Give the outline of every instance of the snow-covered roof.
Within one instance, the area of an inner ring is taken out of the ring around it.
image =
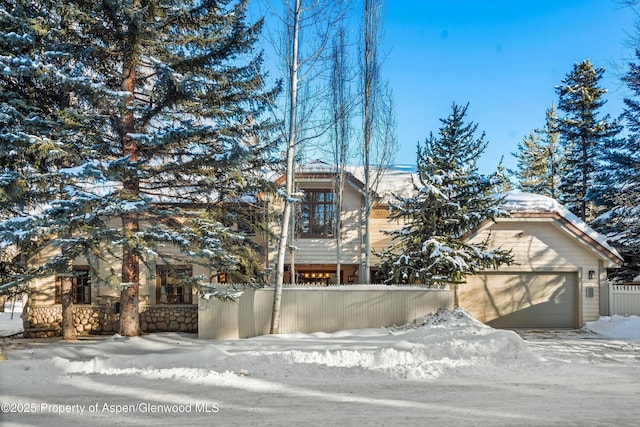
[[[320,160],[314,160],[309,162],[296,166],[295,175],[295,180],[308,179],[327,178],[335,175],[338,171],[336,165],[327,163]],[[347,182],[349,182],[357,188],[361,190],[364,186],[364,185],[361,179],[353,173],[353,167],[345,167]],[[277,184],[281,184],[285,182],[286,175],[282,174],[274,180]]]
[[[382,204],[387,204],[395,200],[397,196],[406,197],[410,197],[414,192],[413,175],[414,177],[417,168],[413,165],[393,165],[384,170],[376,188],[376,193],[379,197]],[[358,179],[364,182],[364,168],[361,166],[349,166],[347,169]],[[374,169],[369,175],[375,175],[378,171]]]
[[[504,199],[502,203],[501,207],[510,212],[527,212],[531,213],[548,212],[556,212],[564,216],[575,216],[556,200],[550,197],[538,194],[524,192],[517,190],[512,190],[503,194]]]
[[[615,248],[609,245],[605,236],[597,232],[556,200],[547,196],[525,192],[517,190],[512,190],[499,196],[504,198],[500,207],[513,215],[522,214],[541,214],[548,213],[557,214],[582,233],[590,238],[620,260],[622,262],[622,258]]]
[[[314,160],[300,165],[296,169],[296,173],[307,173],[311,174],[316,173],[336,173],[338,168],[334,165],[318,160]]]

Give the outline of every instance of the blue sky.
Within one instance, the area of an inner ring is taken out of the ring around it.
[[[625,46],[625,41],[634,30],[634,15],[614,0],[422,0],[387,0],[383,15],[385,60],[382,71],[393,87],[396,103],[400,149],[395,163],[415,163],[416,143],[426,138],[430,131],[437,132],[441,119],[449,114],[453,102],[460,104],[469,103],[468,119],[478,123],[478,129],[485,131],[489,144],[478,164],[482,173],[493,172],[502,156],[506,167],[513,168],[516,162],[511,153],[516,151],[518,143],[535,128],[543,127],[546,109],[558,98],[554,88],[571,70],[574,63],[590,59],[595,66],[607,68],[600,86],[608,89],[607,102],[602,111],[616,118],[622,111],[622,99],[626,91],[619,79],[624,67],[623,58],[632,57],[632,50]]]
[[[417,142],[426,140],[430,131],[437,133],[441,119],[450,114],[452,103],[469,104],[467,119],[477,123],[479,131],[485,131],[488,147],[478,163],[481,173],[493,173],[502,157],[505,167],[515,168],[516,160],[512,153],[517,151],[518,143],[533,130],[544,126],[545,112],[558,98],[555,89],[572,69],[574,63],[589,59],[597,67],[606,67],[601,86],[609,91],[602,112],[616,118],[622,111],[625,88],[619,80],[634,52],[624,44],[634,32],[634,14],[618,0],[385,0],[382,18],[383,36],[381,50],[383,54],[382,77],[389,80],[395,97],[400,149],[394,162],[398,164],[415,164]],[[281,76],[274,64],[278,59],[269,45],[269,26],[275,24],[275,31],[281,30],[273,16],[283,0],[254,0],[250,3],[256,14],[252,17],[267,16],[267,25],[261,41],[265,50],[267,66],[273,78]],[[359,39],[362,0],[353,0],[352,21],[350,38],[352,43]]]

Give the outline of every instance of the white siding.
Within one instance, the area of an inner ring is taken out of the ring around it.
[[[361,232],[361,207],[362,195],[352,186],[347,184],[344,189],[342,223],[342,264],[356,264],[360,263],[362,237]],[[294,239],[293,245],[297,248],[295,255],[296,264],[331,264],[336,262],[336,238],[307,238],[301,237]],[[314,181],[298,183],[301,189],[331,189],[332,184],[331,180],[318,180]],[[274,262],[277,255],[277,247],[273,245],[269,249],[270,262]],[[279,236],[280,230],[280,224],[273,224],[274,233]],[[274,204],[274,209],[283,209],[282,205]]]
[[[581,322],[596,320],[600,314],[599,294],[601,281],[606,274],[601,266],[600,258],[578,239],[568,234],[557,222],[550,219],[540,218],[532,219],[516,218],[512,219],[498,219],[497,223],[470,239],[477,242],[489,237],[489,247],[513,250],[515,264],[511,266],[501,266],[498,271],[505,272],[529,271],[562,272],[578,272],[580,302]],[[587,297],[586,287],[594,287],[594,297]],[[588,271],[594,271],[594,278],[589,280]]]

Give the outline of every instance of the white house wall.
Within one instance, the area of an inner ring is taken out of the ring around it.
[[[361,195],[351,184],[345,184],[343,196],[342,235],[342,264],[359,264],[361,254]],[[295,260],[297,264],[324,264],[335,263],[337,250],[335,238],[294,238],[292,244],[296,247]],[[332,182],[328,180],[319,180],[307,181],[301,180],[298,184],[301,189],[309,189],[324,190],[332,188]],[[274,262],[277,252],[277,246],[272,246],[269,251],[270,261]],[[275,223],[273,229],[277,236],[280,232],[280,225]],[[274,208],[282,210],[282,205],[278,206],[274,204]],[[288,262],[288,256],[284,262]]]
[[[499,221],[469,240],[478,243],[489,236],[489,246],[493,248],[512,249],[515,261],[514,265],[498,267],[500,272],[534,271],[547,272],[577,272],[579,282],[578,291],[581,296],[582,321],[589,321],[596,320],[600,314],[599,294],[600,290],[600,284],[606,280],[606,272],[600,259],[585,246],[580,244],[577,239],[563,231],[557,223],[550,219],[529,219],[499,219]],[[587,297],[586,288],[593,288],[593,297]],[[594,278],[589,278],[588,271],[594,271]]]

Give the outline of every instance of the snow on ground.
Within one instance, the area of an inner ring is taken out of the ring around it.
[[[11,299],[5,302],[4,312],[0,312],[0,337],[4,337],[19,333],[23,331],[23,322],[21,317],[23,305],[22,304],[22,300],[15,300]]]
[[[580,425],[626,425],[637,422],[637,399],[640,395],[640,341],[611,339],[589,331],[509,331],[492,329],[470,317],[464,310],[445,311],[401,327],[343,331],[335,333],[291,334],[232,341],[198,340],[194,334],[160,333],[131,338],[113,335],[68,342],[52,339],[6,339],[0,342],[9,360],[0,363],[0,418],[2,426],[51,425],[248,425],[284,425],[304,423],[310,425]]]
[[[595,322],[587,322],[585,328],[596,333],[612,338],[627,339],[640,339],[640,316],[633,315],[631,316],[626,316],[615,315],[611,316],[603,316]]]

